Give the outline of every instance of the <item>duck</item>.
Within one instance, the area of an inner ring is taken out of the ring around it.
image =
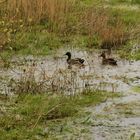
[[[68,56],[67,60],[68,66],[69,64],[68,68],[71,68],[73,64],[74,65],[79,65],[81,67],[85,65],[83,64],[85,60],[84,59],[78,58],[71,59],[71,52],[66,52],[68,53],[64,54]]]
[[[102,52],[103,53],[99,56],[103,58],[102,61],[103,66],[104,65],[108,65],[117,66],[117,61],[115,59],[111,58],[106,58],[106,56],[105,52],[106,51]]]

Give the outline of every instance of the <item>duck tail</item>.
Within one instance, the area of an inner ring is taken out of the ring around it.
[[[80,63],[84,63],[85,60],[83,59],[79,59]]]
[[[113,65],[114,64],[116,67],[117,65],[117,61],[114,61]]]

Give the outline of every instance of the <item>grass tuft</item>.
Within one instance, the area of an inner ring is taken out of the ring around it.
[[[117,94],[113,93],[91,91],[89,92],[84,93],[80,96],[64,96],[56,94],[50,95],[46,94],[38,95],[31,95],[31,94],[20,96],[12,100],[7,99],[7,101],[12,105],[11,109],[5,112],[4,111],[0,117],[0,127],[1,125],[0,132],[1,133],[0,137],[2,140],[6,139],[10,140],[11,139],[33,139],[37,136],[41,136],[43,138],[47,138],[48,136],[52,137],[51,136],[48,132],[44,134],[43,130],[44,130],[48,121],[53,125],[55,125],[55,121],[59,120],[59,122],[62,122],[60,121],[69,117],[77,117],[81,115],[77,115],[82,112],[83,108],[90,105],[96,105],[96,104],[104,101],[108,98],[110,97],[114,97],[118,96]]]

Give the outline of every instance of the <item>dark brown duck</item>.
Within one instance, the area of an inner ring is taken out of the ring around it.
[[[102,64],[105,65],[109,65],[116,66],[117,65],[117,61],[112,58],[106,58],[106,56],[105,52],[101,52],[103,53],[99,56],[102,57]]]

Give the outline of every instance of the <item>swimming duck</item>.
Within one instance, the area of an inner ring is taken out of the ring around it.
[[[99,56],[103,58],[102,60],[102,64],[105,65],[109,64],[110,65],[115,65],[113,66],[117,65],[117,61],[112,58],[106,58],[106,56],[105,52],[101,52],[103,53]]]
[[[68,53],[64,54],[68,56],[67,61],[68,65],[69,64],[68,68],[71,68],[72,65],[79,65],[80,67],[85,65],[83,64],[85,60],[80,58],[77,58],[71,59],[71,53],[70,52],[66,52]]]

